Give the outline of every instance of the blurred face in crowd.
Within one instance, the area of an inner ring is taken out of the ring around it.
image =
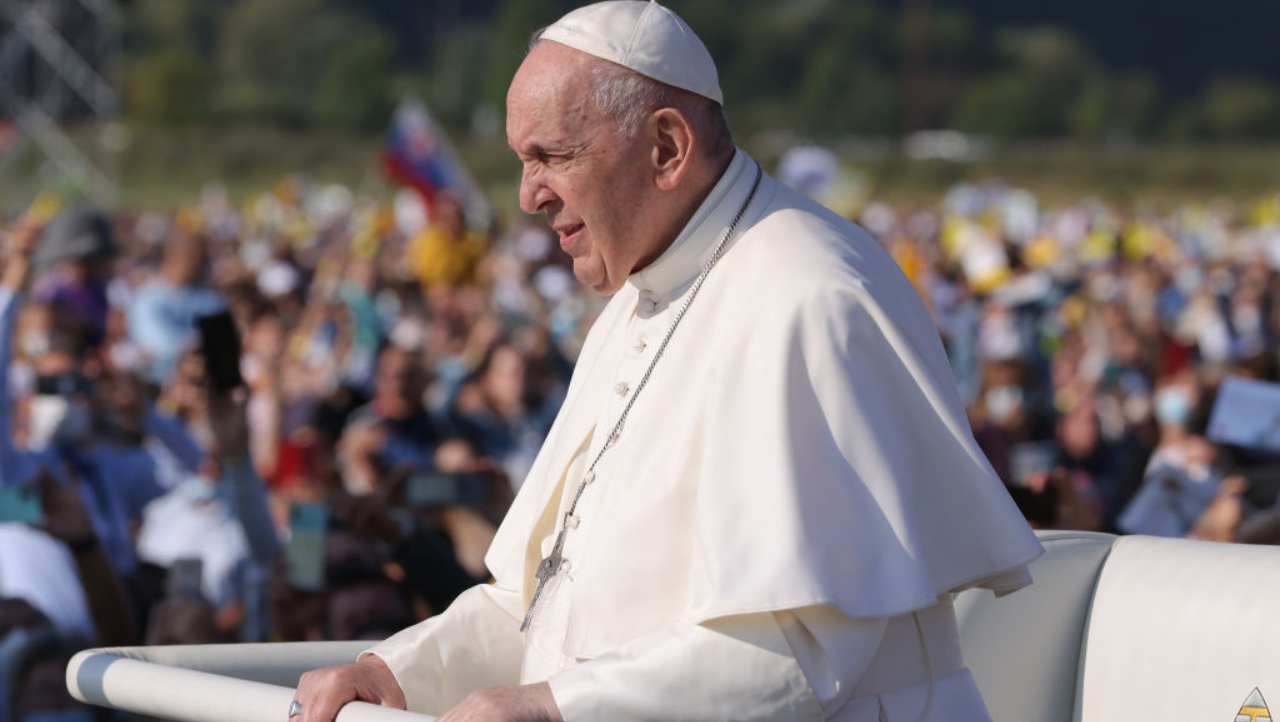
[[[522,404],[525,391],[525,359],[515,347],[508,345],[501,345],[494,350],[483,381],[488,396],[496,403],[504,407],[517,407]]]
[[[105,419],[117,430],[127,434],[138,435],[142,433],[148,400],[141,382],[135,375],[125,372],[117,372],[104,377],[97,387],[99,410]]]
[[[1183,373],[1163,381],[1155,393],[1153,413],[1158,424],[1166,429],[1181,430],[1186,428],[1199,401],[1199,389],[1192,373]]]
[[[422,375],[413,355],[397,347],[389,347],[382,355],[379,360],[376,383],[376,396],[382,412],[391,416],[403,416],[414,412],[420,402],[423,386]]]
[[[1112,334],[1111,345],[1112,343],[1111,357],[1116,362],[1135,367],[1141,365],[1144,348],[1140,339],[1130,328],[1125,327],[1117,330]]]
[[[523,165],[519,204],[526,213],[542,213],[558,235],[561,249],[572,257],[575,277],[595,291],[606,295],[619,289],[628,276],[658,257],[702,199],[693,197],[707,175],[708,157],[700,147],[698,157],[688,152],[694,136],[685,112],[669,107],[655,109],[634,133],[626,133],[618,121],[596,105],[594,90],[605,75],[622,70],[606,62],[550,41],[537,42],[513,79],[507,98],[507,140]]]
[[[284,329],[279,317],[273,314],[264,314],[254,321],[250,328],[246,345],[252,353],[260,357],[264,361],[274,359],[282,353],[285,339]]]
[[[444,196],[436,203],[433,213],[436,224],[446,230],[452,236],[460,236],[465,229],[461,206],[454,200]]]
[[[199,281],[204,272],[207,259],[204,244],[200,239],[185,237],[174,239],[167,248],[164,260],[164,272],[169,281],[175,285],[182,286],[191,285]]]
[[[984,388],[981,399],[981,405],[989,422],[1016,435],[1021,434],[1027,421],[1022,380],[1024,371],[1022,364],[1017,361],[986,361],[983,368]]]
[[[1059,422],[1059,442],[1067,456],[1073,458],[1086,458],[1096,449],[1099,438],[1099,428],[1095,409],[1091,404],[1083,403],[1064,415]]]

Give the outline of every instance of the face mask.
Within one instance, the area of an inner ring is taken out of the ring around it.
[[[1168,388],[1159,392],[1156,398],[1155,414],[1158,421],[1161,425],[1185,426],[1191,412],[1191,405],[1189,396],[1182,388]]]
[[[1243,334],[1251,333],[1257,331],[1261,325],[1262,315],[1260,310],[1257,306],[1247,305],[1243,305],[1235,308],[1232,313],[1232,321],[1238,333]]]
[[[26,332],[21,336],[19,345],[24,355],[28,358],[34,358],[42,355],[48,351],[50,346],[50,339],[48,333],[38,332]]]
[[[1102,274],[1092,277],[1086,284],[1089,296],[1093,299],[1100,302],[1108,302],[1114,299],[1119,293],[1119,284],[1116,278],[1109,274]]]
[[[1156,304],[1156,300],[1154,295],[1144,290],[1136,292],[1129,297],[1129,304],[1132,314],[1136,316],[1147,316],[1154,312]]]
[[[984,396],[984,400],[987,411],[992,420],[997,423],[1002,423],[1011,418],[1021,405],[1023,396],[1021,388],[1014,386],[1003,386],[989,389]]]
[[[60,424],[66,416],[68,405],[66,398],[54,395],[37,395],[32,398],[30,409],[29,426],[29,447],[33,450],[41,449],[48,446]]]
[[[1128,397],[1124,403],[1124,412],[1127,421],[1132,424],[1139,424],[1150,418],[1152,411],[1152,405],[1150,397],[1144,394],[1136,394]]]
[[[1192,295],[1200,286],[1203,279],[1203,275],[1199,268],[1192,266],[1188,266],[1178,271],[1175,276],[1174,281],[1178,289],[1185,295]]]

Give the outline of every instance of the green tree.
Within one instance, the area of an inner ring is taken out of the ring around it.
[[[1002,72],[976,81],[958,101],[952,121],[955,127],[966,131],[984,133],[1006,138],[1054,133],[1057,125],[1056,117],[1062,108],[1056,103],[1046,108],[1045,103],[1047,99],[1033,76],[1018,72]]]
[[[125,28],[126,51],[123,67],[125,112],[130,118],[148,124],[192,124],[207,121],[214,104],[211,99],[216,92],[218,77],[207,61],[217,43],[218,6],[197,0],[137,0],[128,6]]]
[[[1149,137],[1153,131],[1162,95],[1160,87],[1156,80],[1148,74],[1137,72],[1113,77],[1099,72],[1087,82],[1070,110],[1068,118],[1070,134],[1075,137],[1085,139],[1127,138],[1134,139]]]
[[[218,26],[229,5],[222,3],[211,3],[204,0],[135,0],[127,5],[126,26],[126,41],[130,49],[141,54],[177,47],[187,49],[203,58],[209,57],[215,50],[218,39]]]
[[[955,8],[940,7],[934,9],[930,16],[929,25],[929,63],[935,67],[952,67],[962,65],[970,65],[975,62],[976,38],[973,20],[967,13]]]
[[[889,134],[898,130],[900,115],[900,98],[895,77],[865,63],[861,63],[832,46],[826,46],[819,51],[805,76],[801,90],[799,107],[804,111],[799,120],[801,129],[829,134]]]
[[[391,103],[390,43],[382,29],[366,20],[345,13],[320,0],[240,0],[226,18],[221,35],[219,65],[224,81],[220,101],[222,111],[234,119],[262,120],[290,127],[325,125],[354,128],[371,127],[382,121]]]
[[[1273,84],[1260,80],[1248,78],[1227,78],[1213,81],[1205,92],[1199,105],[1202,109],[1202,126],[1212,137],[1222,139],[1253,139],[1280,136],[1280,95]]]
[[[423,97],[434,116],[445,125],[453,129],[466,129],[480,103],[493,103],[490,94],[477,93],[477,89],[484,88],[489,80],[489,53],[491,42],[488,28],[478,24],[456,27],[435,51],[428,72],[415,77],[411,84],[413,93]],[[492,107],[501,108],[505,106],[499,104]]]
[[[208,120],[212,106],[211,97],[215,91],[214,78],[207,65],[192,51],[180,48],[172,48],[144,55],[128,64],[125,93],[126,113],[135,120],[149,125],[185,125],[202,123]]]
[[[371,130],[385,127],[392,111],[393,99],[390,89],[391,45],[380,32],[359,32],[335,49],[318,80],[317,92],[312,106],[317,124],[332,127]]]
[[[562,13],[560,5],[552,0],[507,0],[498,10],[492,21],[493,30],[487,58],[487,82],[482,86],[472,86],[471,93],[482,90],[484,94],[483,100],[505,110],[506,91],[515,72],[527,53],[533,33],[554,22]],[[437,54],[433,67],[441,67],[442,58]]]
[[[953,124],[960,129],[1008,137],[1021,136],[1060,136],[1066,132],[1070,110],[1088,82],[1098,71],[1097,63],[1089,52],[1070,34],[1054,28],[1036,28],[1001,32],[996,41],[1009,67],[977,80],[959,101],[953,115]]]
[[[800,0],[790,3],[747,3],[742,12],[740,39],[722,80],[730,109],[746,106],[742,115],[755,127],[784,127],[822,135],[890,132],[896,129],[901,109],[895,65],[898,53],[897,26],[892,17],[870,1],[844,2],[833,0]]]

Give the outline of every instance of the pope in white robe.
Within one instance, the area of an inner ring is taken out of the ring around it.
[[[989,719],[963,658],[950,599],[956,591],[978,585],[1004,595],[1031,582],[1025,566],[1042,551],[974,440],[938,336],[920,299],[890,257],[864,231],[770,178],[749,155],[730,146],[718,177],[654,259],[629,272],[589,332],[561,411],[485,559],[495,582],[470,589],[442,614],[401,632],[361,656],[380,660],[395,678],[408,709],[452,719],[482,719],[452,710],[485,688],[549,690],[556,715],[568,721],[713,720],[839,720],[845,722],[966,722]],[[722,101],[709,54],[680,18],[653,2],[605,2],[575,11],[543,32],[533,53],[583,54],[589,63],[609,62],[718,104]],[[522,205],[547,212],[530,186],[531,165],[555,163],[523,145],[529,127],[509,119],[509,136],[527,168]],[[552,555],[563,560],[539,592],[539,565]],[[556,222],[571,255],[577,230]]]

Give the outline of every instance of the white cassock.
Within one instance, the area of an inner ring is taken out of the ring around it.
[[[535,570],[564,522],[570,499],[643,374],[684,295],[752,189],[757,165],[741,150],[673,245],[614,295],[588,334],[563,407],[485,560],[497,581],[464,592],[448,610],[371,648],[395,673],[411,710],[440,715],[476,688],[548,681],[565,720],[817,720],[913,722],[987,720],[985,707],[961,656],[950,594],[975,585],[1006,594],[1031,582],[1025,567],[1042,550],[974,442],[936,331],[920,299],[889,256],[864,232],[765,175],[724,255],[712,270],[568,522],[563,569],[549,582],[526,633],[518,631],[533,594]]]

